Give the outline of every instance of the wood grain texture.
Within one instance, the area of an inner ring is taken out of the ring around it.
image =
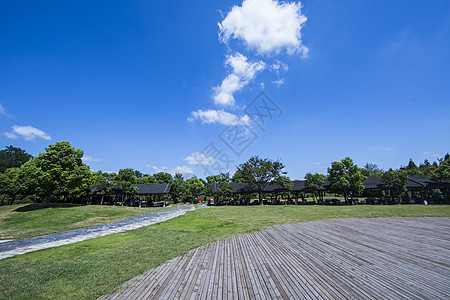
[[[369,219],[336,219],[275,226],[259,232],[221,240],[196,249],[180,257],[175,258],[125,283],[99,299],[450,299],[450,218],[373,218]]]

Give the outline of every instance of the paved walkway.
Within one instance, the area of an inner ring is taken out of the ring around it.
[[[160,211],[145,215],[135,217],[112,223],[85,228],[59,233],[48,235],[27,239],[13,241],[9,241],[0,243],[0,260],[9,257],[34,251],[73,243],[85,240],[131,230],[161,222],[171,219],[184,214],[188,211],[196,209],[192,206],[185,205],[175,209]]]
[[[450,299],[450,218],[374,218],[370,219],[337,219],[275,226],[259,232],[231,238],[212,243],[169,261],[125,283],[100,299]]]

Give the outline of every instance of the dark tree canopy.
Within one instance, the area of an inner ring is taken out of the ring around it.
[[[26,162],[32,158],[33,158],[31,154],[26,153],[26,151],[16,147],[14,147],[12,145],[4,147],[7,149],[5,149],[0,151],[0,172],[4,172],[9,168],[16,168],[21,166]]]
[[[263,204],[262,199],[262,194],[265,188],[269,185],[273,183],[278,183],[284,186],[285,182],[283,175],[287,173],[283,170],[284,166],[279,160],[275,161],[268,159],[269,158],[262,159],[257,156],[253,156],[246,162],[238,166],[236,173],[234,177],[256,187],[258,191],[259,199],[260,204]]]

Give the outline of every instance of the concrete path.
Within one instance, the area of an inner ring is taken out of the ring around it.
[[[370,219],[343,219],[319,221],[275,226],[256,233],[238,236],[209,244],[167,262],[125,283],[99,299],[450,299],[450,218],[374,218]]]
[[[194,206],[185,205],[175,209],[160,211],[145,215],[135,217],[112,223],[85,228],[64,232],[48,235],[27,239],[12,241],[8,241],[0,243],[0,260],[9,257],[34,251],[73,243],[85,240],[131,230],[161,222],[183,215],[188,211],[192,211],[195,210]]]

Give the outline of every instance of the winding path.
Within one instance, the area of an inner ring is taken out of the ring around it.
[[[218,241],[196,249],[182,256],[173,259],[125,283],[99,299],[450,299],[450,218],[373,218],[369,219],[341,219],[309,222],[275,226],[259,232]]]
[[[183,215],[188,211],[194,210],[196,209],[192,206],[185,205],[175,209],[158,211],[153,213],[130,218],[116,222],[79,229],[27,239],[6,242],[0,243],[0,260],[10,257],[38,250],[70,244],[85,240],[131,230],[161,222]]]

